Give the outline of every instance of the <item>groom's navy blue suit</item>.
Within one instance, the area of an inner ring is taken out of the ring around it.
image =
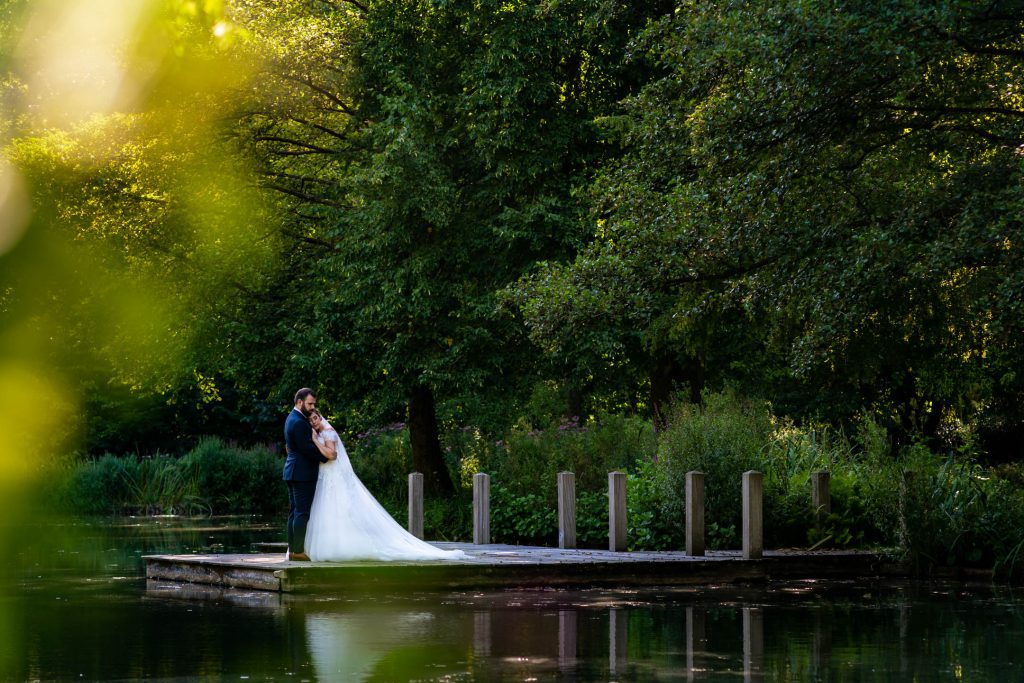
[[[298,409],[293,409],[286,420],[284,431],[287,455],[284,466],[283,477],[288,486],[290,507],[287,534],[289,551],[293,553],[305,553],[304,542],[312,504],[315,493],[320,463],[328,461],[312,442],[312,428],[307,419]]]

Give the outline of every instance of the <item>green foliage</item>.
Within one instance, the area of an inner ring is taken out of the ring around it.
[[[69,465],[67,469],[59,472],[61,479],[61,492],[57,499],[70,510],[90,514],[109,514],[121,511],[122,502],[125,496],[123,483],[126,478],[126,459],[107,454],[92,462]]]
[[[557,546],[558,540],[557,507],[546,496],[533,493],[515,494],[510,489],[492,482],[491,493],[491,532],[494,542],[528,545]],[[576,506],[576,528],[577,546],[581,548],[608,548],[608,499],[606,491],[577,491]]]
[[[346,444],[353,468],[363,483],[378,499],[397,502],[406,501],[408,488],[408,474],[413,471],[411,450],[408,431],[401,427],[394,425],[390,427],[363,434],[356,440]],[[426,496],[431,497],[428,490]]]
[[[582,491],[577,489],[576,507],[577,511],[577,543],[580,548],[607,548],[609,524],[608,517],[608,502],[607,485],[603,490],[591,491]]]
[[[740,398],[731,393],[707,395],[703,406],[685,405],[678,408],[669,425],[660,435],[657,452],[659,465],[665,472],[662,482],[665,497],[674,496],[680,500],[685,489],[685,474],[691,470],[705,473],[705,520],[723,530],[740,528],[742,512],[740,498],[743,471],[761,469],[764,462],[765,448],[770,440],[772,429],[769,412],[764,404]],[[709,547],[717,547],[718,540],[708,536]]]
[[[458,541],[467,542],[472,540],[472,506],[471,499],[461,492],[454,497],[428,497],[424,502],[424,534],[427,539],[445,541]],[[407,508],[403,508],[402,515],[396,515],[396,519],[402,524]]]
[[[640,461],[636,474],[628,475],[627,492],[627,536],[630,549],[657,550],[678,550],[685,545],[683,499],[680,491],[673,491],[667,480],[669,470],[649,460]],[[607,495],[603,498],[607,506]],[[607,529],[604,534],[607,541]]]
[[[637,51],[658,64],[661,74],[624,102],[626,114],[606,121],[609,136],[625,145],[625,154],[605,165],[593,189],[599,230],[571,264],[552,262],[519,282],[511,291],[536,340],[562,354],[626,351],[634,364],[650,366],[662,357],[698,365],[683,381],[717,387],[735,381],[796,417],[850,423],[867,408],[902,445],[917,435],[955,446],[963,425],[991,424],[1018,437],[1022,426],[1020,368],[1024,250],[1019,219],[1024,203],[1019,147],[1024,125],[1017,96],[1022,10],[962,2],[829,4],[791,0],[757,4],[690,0],[655,21],[635,44]]]
[[[1024,518],[1024,496],[1019,489],[1006,480],[990,477],[976,464],[956,458],[939,458],[918,445],[907,450],[900,461],[897,482],[900,504],[899,531],[902,543],[913,563],[922,571],[935,566],[969,566],[992,567],[1004,575],[1020,574],[1024,539],[1020,536]]]
[[[53,471],[56,484],[53,492],[42,492],[58,506],[70,512],[89,514],[230,514],[245,513],[275,515],[287,508],[286,494],[281,479],[281,462],[265,448],[241,449],[228,446],[215,437],[201,440],[196,448],[180,458],[159,454],[143,457],[106,455],[93,461],[81,461]]]
[[[555,501],[557,472],[570,471],[575,474],[577,491],[599,491],[607,488],[607,473],[613,471],[632,471],[641,460],[650,459],[655,450],[655,434],[649,422],[640,418],[615,415],[602,415],[584,423],[577,418],[566,420],[559,426],[541,430],[516,426],[488,455],[480,466],[518,494],[535,493],[550,501]]]
[[[243,449],[226,445],[219,438],[205,438],[179,461],[179,466],[194,479],[202,505],[213,514],[236,513],[255,513],[270,514],[283,509],[284,486],[281,482],[281,460],[264,448]]]
[[[491,534],[494,542],[527,545],[556,546],[558,529],[556,508],[551,505],[549,497],[536,493],[515,494],[505,487],[492,482],[491,491]]]

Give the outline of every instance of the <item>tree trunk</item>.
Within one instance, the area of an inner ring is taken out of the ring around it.
[[[570,420],[574,420],[581,423],[585,422],[584,414],[585,412],[583,390],[574,383],[570,385],[567,397],[567,410],[568,414],[566,417]]]
[[[703,402],[703,392],[705,384],[705,370],[706,362],[705,357],[706,353],[703,350],[688,361],[685,373],[687,377],[689,386],[689,398],[692,404],[701,405]]]
[[[705,380],[705,375],[703,354],[685,358],[681,364],[675,356],[666,354],[657,358],[650,375],[650,399],[655,427],[659,430],[665,427],[669,418],[669,412],[678,387],[685,383],[688,387],[688,398],[690,402],[698,405],[702,403],[702,396]]]
[[[433,394],[430,386],[420,385],[412,389],[409,399],[409,416],[408,421],[414,470],[424,474],[424,489],[426,494],[450,495],[454,494],[454,487],[445,464],[440,444]]]
[[[656,430],[660,431],[667,425],[668,413],[674,389],[676,370],[676,362],[671,356],[663,355],[657,359],[650,375],[650,398],[653,422]]]

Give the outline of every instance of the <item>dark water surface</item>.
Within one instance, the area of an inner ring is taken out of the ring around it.
[[[951,584],[794,582],[757,586],[618,591],[415,592],[400,595],[292,596],[148,582],[142,577],[142,554],[248,550],[255,541],[281,540],[278,528],[239,520],[163,520],[64,523],[48,525],[11,555],[0,601],[0,677],[4,680],[457,681],[994,681],[1024,681],[1024,595],[1007,588]]]

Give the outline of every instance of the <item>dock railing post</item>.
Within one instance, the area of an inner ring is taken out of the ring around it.
[[[686,554],[692,556],[705,556],[705,534],[704,473],[697,471],[689,471],[685,477],[685,532]]]
[[[622,472],[610,472],[608,476],[609,490],[609,551],[625,551],[627,546],[627,523],[626,514],[627,510],[626,499],[626,474]]]
[[[422,473],[415,472],[408,474],[408,532],[419,539],[424,539],[424,506],[423,487],[424,477]]]
[[[830,473],[827,471],[817,471],[811,473],[811,491],[812,505],[815,511],[815,518],[816,528],[820,531],[824,525],[824,523],[831,511],[830,490]]]
[[[484,473],[476,473],[473,480],[473,543],[479,545],[490,544],[490,490],[489,475]]]
[[[557,476],[557,488],[559,529],[558,534],[559,548],[568,549],[576,548],[576,510],[575,477],[573,472],[560,472]]]
[[[764,621],[763,614],[760,608],[744,607],[742,611],[743,619],[743,639],[744,683],[751,683],[764,681]]]
[[[757,559],[763,557],[763,474],[752,470],[743,473],[742,478],[742,553],[744,559]]]

